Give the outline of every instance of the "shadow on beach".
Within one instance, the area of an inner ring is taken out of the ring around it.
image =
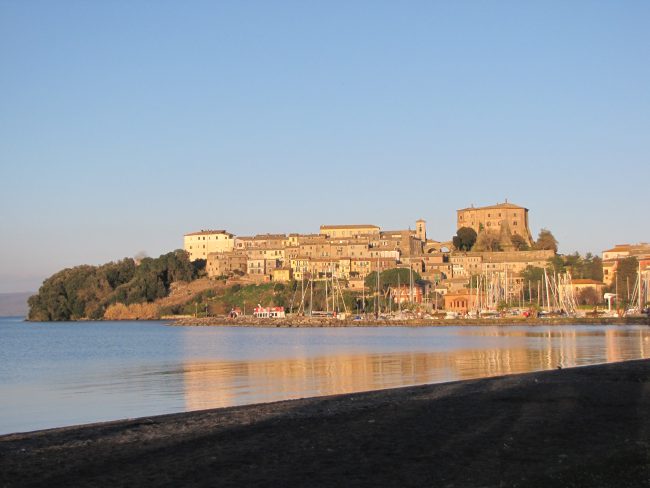
[[[649,486],[650,477],[650,361],[644,360],[493,378],[229,408],[0,436],[0,486],[342,486]]]

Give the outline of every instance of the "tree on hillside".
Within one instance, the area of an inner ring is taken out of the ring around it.
[[[544,281],[544,269],[542,268],[528,265],[521,273],[524,285],[528,282],[535,283],[539,281]]]
[[[530,300],[538,299],[538,290],[541,290],[544,282],[544,268],[536,267],[528,265],[521,273],[524,295],[525,299]]]
[[[461,227],[453,238],[453,244],[458,250],[465,251],[470,251],[474,245],[476,241],[477,237],[477,233],[472,228],[466,227]]]
[[[583,260],[581,272],[581,278],[592,279],[598,281],[603,281],[603,276],[602,259],[598,256],[594,256],[588,252]]]
[[[557,254],[558,246],[558,242],[553,235],[549,229],[542,228],[539,233],[537,240],[535,244],[535,249],[540,250],[552,250]]]
[[[548,260],[546,268],[547,268],[549,273],[554,274],[560,274],[571,270],[567,268],[565,257],[557,254]]]
[[[517,251],[524,251],[529,250],[529,247],[525,239],[521,236],[517,234],[515,234],[511,236],[511,240],[512,244]]]
[[[380,287],[383,291],[389,287],[397,287],[398,283],[402,286],[410,284],[410,270],[407,268],[393,268],[381,272],[379,277],[380,279]],[[364,284],[372,290],[376,290],[377,276],[377,272],[372,272],[365,277]],[[413,272],[412,275],[414,284],[421,284],[424,282],[418,272]]]
[[[502,250],[500,242],[500,237],[499,233],[492,231],[483,231],[479,233],[476,242],[473,248],[474,251],[487,252],[493,252]]]
[[[206,267],[207,265],[207,260],[203,259],[197,259],[191,262],[193,269],[193,277],[196,278],[202,277],[207,275]]]
[[[175,281],[192,281],[199,271],[189,260],[188,254],[184,251],[178,250],[155,258],[143,258],[138,266],[132,258],[99,266],[79,266],[58,272],[45,280],[38,293],[29,299],[29,320],[53,321],[74,320],[87,318],[98,319],[103,317],[107,306],[118,302],[128,305],[135,303],[151,302],[168,294],[171,283]]]

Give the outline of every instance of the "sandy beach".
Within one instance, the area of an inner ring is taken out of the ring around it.
[[[459,382],[186,413],[0,436],[0,487],[37,486],[437,486],[448,487],[471,486],[557,486],[650,486],[650,361],[644,360]]]

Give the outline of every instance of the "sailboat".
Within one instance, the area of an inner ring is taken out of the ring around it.
[[[624,315],[627,317],[638,317],[638,318],[650,316],[650,310],[644,308],[644,304],[648,302],[648,283],[649,279],[647,270],[642,273],[641,268],[641,264],[639,261],[637,275],[635,284],[632,295],[631,303],[631,307],[626,310]]]

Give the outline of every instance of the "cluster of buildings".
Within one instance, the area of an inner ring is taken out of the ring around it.
[[[554,255],[552,251],[456,252],[451,243],[428,239],[425,220],[417,220],[414,229],[384,230],[376,225],[363,224],[349,225],[321,225],[318,234],[262,234],[251,236],[236,236],[224,230],[203,230],[184,235],[184,248],[189,254],[191,260],[205,259],[208,277],[245,276],[254,281],[323,280],[334,277],[346,281],[348,288],[357,289],[363,286],[363,281],[369,273],[400,267],[410,268],[435,286],[442,293],[466,286],[470,276],[487,272],[508,272],[514,277],[527,266],[542,266]],[[492,206],[467,208],[457,211],[458,228],[471,226],[477,233],[487,229],[520,236],[530,245],[532,239],[528,224],[528,209],[506,202]]]
[[[472,277],[479,275],[502,275],[506,277],[508,292],[517,295],[525,285],[520,273],[528,266],[543,268],[554,255],[554,250],[537,250],[519,251],[509,244],[514,235],[531,247],[534,242],[529,228],[528,209],[506,202],[490,206],[473,207],[457,210],[457,229],[468,227],[479,233],[492,232],[502,237],[502,252],[464,252],[455,250],[450,241],[439,241],[428,238],[425,220],[416,220],[414,229],[385,230],[376,225],[365,224],[345,225],[321,225],[318,234],[261,234],[250,236],[237,236],[224,230],[203,230],[184,235],[184,250],[188,252],[191,260],[205,259],[208,277],[240,276],[252,282],[337,279],[343,281],[348,288],[360,290],[369,273],[396,268],[411,269],[432,285],[428,289],[408,292],[409,298],[421,302],[434,290],[445,297],[447,308],[462,310],[468,308],[470,300],[465,296]],[[624,257],[633,256],[650,260],[650,244],[620,245],[603,253],[604,283],[575,281],[578,287],[592,286],[600,293],[604,285],[609,283],[616,269],[617,262]]]

